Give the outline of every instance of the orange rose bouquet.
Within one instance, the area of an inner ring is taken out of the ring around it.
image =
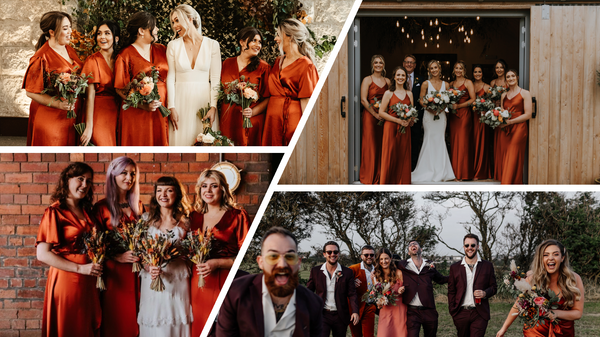
[[[126,98],[123,104],[123,110],[126,110],[130,107],[138,108],[142,104],[150,103],[161,98],[158,92],[157,84],[159,80],[159,72],[153,66],[151,72],[148,76],[144,72],[140,72],[124,89],[127,94]],[[158,109],[163,117],[168,117],[171,112],[165,106],[161,105]]]
[[[228,104],[236,104],[241,106],[242,110],[250,107],[252,103],[259,101],[259,96],[255,89],[256,89],[257,85],[247,81],[243,75],[240,78],[226,84],[222,83],[220,85],[218,99],[223,101]],[[250,120],[250,118],[244,117],[242,127],[246,129],[253,126]]]
[[[451,108],[452,104],[457,104],[460,99],[466,92],[467,91],[462,91],[452,88],[451,89],[447,91],[449,99],[449,109],[451,113],[456,114],[457,110]]]
[[[397,103],[390,108],[395,112],[396,112],[397,118],[410,122],[414,122],[418,121],[418,110],[413,106],[400,103]],[[406,131],[406,127],[398,124],[398,130],[405,135]]]
[[[66,101],[70,104],[74,104],[79,95],[85,93],[85,91],[88,86],[88,79],[93,77],[91,73],[87,75],[83,74],[77,74],[77,66],[72,70],[75,72],[70,72],[58,73],[54,71],[45,74],[45,89],[40,93],[52,95],[52,99],[50,103],[54,100]],[[76,113],[72,110],[67,111],[67,118],[72,119],[76,118]]]

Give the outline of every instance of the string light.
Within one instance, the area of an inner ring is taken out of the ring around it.
[[[421,30],[421,35],[424,35],[424,29]]]
[[[451,40],[450,38],[449,43],[452,44],[452,39]]]
[[[425,38],[423,34],[422,36],[422,40],[425,40]]]
[[[476,19],[479,20],[480,18],[478,15]]]
[[[401,32],[404,33],[405,31],[404,32],[404,27],[402,27]]]
[[[411,39],[411,44],[415,42],[413,41],[415,40]]]
[[[430,37],[430,41],[433,41],[433,37],[431,35]]]
[[[473,29],[471,29],[470,32],[471,35],[473,35]]]
[[[399,27],[399,21],[397,21],[396,26]]]
[[[439,40],[439,34],[437,34],[436,39]]]
[[[441,32],[441,28],[440,26],[438,31]]]
[[[405,16],[404,19],[407,19],[407,16]]]
[[[436,17],[435,25],[437,26],[438,24],[438,20]]]
[[[437,48],[439,48],[439,42],[437,45]]]
[[[427,42],[425,42],[425,47],[427,47]]]
[[[434,25],[433,24],[431,19],[430,22],[430,26]]]
[[[409,33],[407,33],[407,40],[409,37]]]

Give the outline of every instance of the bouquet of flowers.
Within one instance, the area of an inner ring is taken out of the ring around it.
[[[145,237],[148,226],[146,221],[142,219],[137,220],[139,221],[127,223],[122,221],[113,231],[110,231],[111,242],[114,242],[119,252],[123,252],[132,251],[134,254],[139,255],[141,242],[142,238]],[[132,272],[137,272],[141,271],[141,266],[139,262],[135,262],[132,266]]]
[[[425,108],[426,109],[434,112],[434,120],[440,120],[439,114],[446,109],[450,102],[450,98],[447,91],[432,91],[424,96]]]
[[[181,243],[183,251],[183,255],[185,256],[196,265],[198,265],[205,262],[207,256],[210,250],[211,244],[213,237],[213,233],[209,230],[206,234],[199,230],[198,230],[188,232],[187,236]],[[199,274],[198,288],[204,287],[205,283],[203,276]]]
[[[147,234],[140,240],[140,251],[142,260],[146,265],[164,268],[172,260],[180,256],[181,252],[170,239],[175,235],[171,232],[166,235],[156,234],[153,236]],[[151,283],[150,289],[161,292],[165,289],[164,282],[159,274]]]
[[[482,97],[478,96],[475,100],[471,105],[473,110],[479,112],[482,117],[486,112],[494,109],[495,105],[491,100],[487,98],[487,94]]]
[[[489,88],[487,93],[489,97],[492,101],[497,101],[501,99],[502,94],[506,92],[508,89],[502,86],[494,86]]]
[[[220,131],[214,131],[210,128],[204,131],[207,133],[198,133],[197,137],[193,146],[234,146],[233,141],[226,136],[222,135]]]
[[[388,305],[395,305],[398,298],[398,292],[392,290],[392,283],[386,282],[380,283],[378,282],[373,284],[363,296],[362,301],[368,304],[374,304],[380,307]]]
[[[226,84],[221,82],[219,91],[218,100],[223,101],[228,104],[235,104],[240,105],[243,110],[249,107],[254,102],[258,101],[259,96],[255,89],[258,85],[247,81],[243,75],[240,78]],[[243,128],[250,128],[253,126],[249,118],[243,116]]]
[[[396,114],[399,119],[404,120],[410,122],[414,122],[418,121],[418,113],[417,109],[413,106],[400,103],[397,103],[391,107]],[[400,132],[404,134],[406,130],[405,126],[399,125]]]
[[[74,124],[74,127],[78,135],[81,137],[81,136],[84,132],[86,127],[86,123],[80,123],[78,124]],[[90,142],[92,141],[88,142],[87,146],[96,146]]]
[[[60,73],[53,71],[49,73],[45,73],[46,81],[48,84],[46,88],[40,93],[52,95],[52,99],[50,103],[54,100],[66,101],[70,104],[74,104],[79,95],[85,93],[85,91],[88,86],[88,79],[93,77],[91,73],[87,75],[83,74],[78,75],[75,71],[79,68],[77,66],[73,69],[73,73],[68,72]],[[71,119],[76,117],[74,110],[69,110],[67,113],[67,118]]]
[[[480,122],[489,125],[493,129],[503,124],[507,124],[508,119],[511,117],[511,113],[507,110],[503,110],[501,107],[496,107],[488,111],[480,117]]]
[[[373,108],[378,114],[381,102],[377,97],[373,97],[373,104],[372,102],[369,106]],[[379,120],[377,124],[379,126],[380,126],[384,125],[385,121],[386,120]]]
[[[161,98],[159,94],[157,85],[159,78],[159,73],[153,65],[150,75],[146,75],[144,72],[140,72],[123,90],[128,93],[123,104],[123,109],[126,110],[130,107],[138,108],[139,105],[143,104],[150,103]],[[171,112],[164,106],[162,105],[158,108],[163,118],[169,116]]]
[[[453,88],[447,91],[449,98],[449,108],[450,112],[456,114],[457,110],[451,108],[450,106],[453,104],[457,104],[460,99],[466,92],[467,91],[461,91]]]
[[[91,231],[84,233],[82,237],[83,239],[83,243],[85,247],[85,251],[92,263],[101,265],[104,262],[106,255],[105,233],[96,229],[94,226]],[[101,276],[97,276],[96,288],[103,290],[107,290],[103,280]]]
[[[211,108],[210,103],[207,103],[207,106],[198,110],[197,115],[200,119],[202,123],[203,127],[203,132],[205,135],[208,131],[207,130],[211,129],[211,121],[208,119],[204,120],[204,119],[208,113]]]

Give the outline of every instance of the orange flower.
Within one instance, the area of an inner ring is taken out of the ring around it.
[[[70,81],[71,77],[71,74],[67,73],[61,73],[59,77],[60,82],[64,83],[62,84],[66,84]]]
[[[144,85],[143,85],[139,92],[140,92],[141,95],[146,96],[151,93],[154,87],[153,83],[149,83]]]

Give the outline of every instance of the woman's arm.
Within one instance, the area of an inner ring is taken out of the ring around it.
[[[169,119],[173,126],[174,130],[178,130],[179,116],[174,104],[175,100],[175,96],[176,66],[174,47],[175,43],[183,42],[174,40],[168,43],[167,48],[166,54],[167,54],[168,71],[166,80],[167,90],[167,107],[171,112]]]
[[[504,335],[515,320],[517,318],[518,310],[516,306],[516,302],[515,301],[515,305],[512,306],[507,318],[506,319],[503,325],[500,330],[500,331],[497,332],[496,337],[503,337]]]
[[[301,98],[300,101],[302,112],[304,113],[305,110],[310,98]]]
[[[563,320],[568,320],[572,321],[581,319],[583,314],[584,302],[584,287],[581,278],[578,274],[575,274],[576,278],[576,285],[579,290],[581,294],[580,299],[575,301],[573,308],[570,310],[553,310],[554,317],[551,316],[551,318],[555,318]]]
[[[419,101],[420,104],[424,109],[425,105],[423,102],[425,94],[426,95],[428,88],[429,81],[425,81],[421,86],[420,98]]]
[[[98,276],[102,274],[102,265],[96,265],[92,263],[84,264],[78,264],[65,259],[56,254],[51,251],[52,247],[51,243],[39,242],[36,251],[37,259],[42,262],[61,270],[80,274]]]
[[[530,92],[526,90],[522,90],[521,93],[524,103],[524,112],[522,115],[515,118],[514,119],[512,118],[507,121],[507,125],[509,125],[526,122],[526,121],[530,119],[532,115],[532,98]],[[502,99],[504,100],[505,97],[503,93]]]
[[[49,106],[58,109],[67,111],[75,106],[76,100],[72,105],[64,101],[58,100],[53,98],[47,94],[41,94],[26,92],[26,95],[33,100],[42,105]]]
[[[197,265],[197,269],[200,275],[206,277],[218,269],[231,269],[235,258],[216,258],[214,259],[210,259],[205,262]]]
[[[364,78],[361,84],[361,103],[366,110],[370,113],[372,114],[372,116],[380,120],[382,119],[378,114],[373,108],[368,100],[368,91],[369,87],[372,82],[372,80],[370,76]]]
[[[90,84],[87,89],[86,112],[86,127],[83,133],[80,138],[81,144],[82,146],[86,146],[92,138],[93,128],[94,105],[95,103],[95,84]]]
[[[466,80],[465,86],[466,86],[470,99],[467,101],[463,103],[459,104],[456,105],[456,108],[461,108],[468,107],[474,102],[476,98],[474,88],[472,81],[468,80]]]

